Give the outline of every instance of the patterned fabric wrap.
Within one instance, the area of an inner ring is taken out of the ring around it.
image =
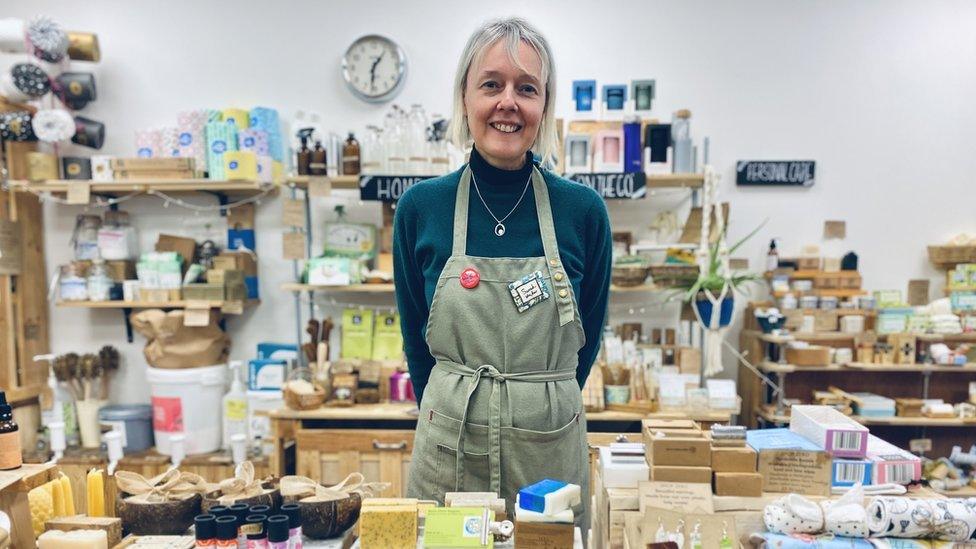
[[[160,138],[161,152],[160,156],[167,157],[180,157],[179,138],[179,130],[175,127],[164,127],[160,129]]]
[[[264,130],[268,136],[268,145],[269,149],[268,153],[275,161],[284,162],[284,143],[280,123],[280,118],[277,110],[266,107],[256,107],[250,110],[250,127],[254,129]]]
[[[33,116],[33,128],[36,135],[41,141],[53,143],[63,141],[69,139],[74,136],[76,129],[74,120],[68,111],[61,109],[47,109],[40,110]]]
[[[51,88],[51,84],[50,79],[46,72],[38,65],[31,63],[17,63],[12,67],[11,72],[12,79],[15,86],[20,92],[32,98],[38,98],[43,96],[49,92]]]
[[[47,62],[56,63],[63,59],[69,46],[69,40],[67,34],[58,23],[48,17],[40,16],[31,21],[27,28],[27,38],[33,48],[35,56]]]
[[[31,113],[25,111],[14,111],[8,112],[0,113],[0,139],[7,141],[16,141],[20,142],[33,141],[37,141],[37,137],[33,129]]]
[[[224,152],[237,150],[238,134],[236,124],[228,122],[211,122],[206,125],[207,151],[207,163],[210,180],[222,180],[226,178],[223,159]]]
[[[766,505],[763,514],[764,523],[767,529],[771,532],[783,534],[811,534],[823,532],[824,526],[824,514],[820,506],[805,497],[795,494],[788,494]]]
[[[928,538],[951,541],[963,541],[971,539],[976,531],[976,498],[962,499],[927,499],[884,497],[874,497],[867,507],[868,526],[872,535],[902,538]]]
[[[149,129],[137,130],[135,134],[136,155],[141,158],[163,157],[162,136],[161,130],[157,128],[151,128]]]
[[[267,132],[261,129],[249,128],[238,132],[238,142],[239,150],[253,151],[258,156],[269,156],[269,137]]]
[[[177,122],[180,157],[194,158],[197,171],[207,171],[207,160],[205,136],[205,128],[208,121],[208,111],[203,109],[178,112],[177,117]]]

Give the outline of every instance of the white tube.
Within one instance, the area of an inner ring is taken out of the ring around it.
[[[63,421],[56,421],[48,424],[50,439],[50,448],[54,454],[52,461],[56,463],[58,461],[63,457],[63,453],[66,447],[65,424]]]
[[[103,434],[103,439],[106,444],[109,462],[107,471],[109,475],[113,475],[119,460],[123,457],[122,441],[121,432],[113,430]]]

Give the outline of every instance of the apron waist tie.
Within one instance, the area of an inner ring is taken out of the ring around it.
[[[536,371],[505,373],[499,371],[495,366],[487,364],[474,368],[470,366],[447,360],[438,360],[436,365],[448,372],[465,377],[471,377],[466,395],[456,447],[456,480],[455,491],[463,491],[465,429],[468,412],[473,395],[483,378],[491,378],[492,386],[489,401],[488,426],[488,449],[490,490],[500,495],[500,430],[501,408],[501,384],[510,381],[541,383],[575,379],[576,375],[575,369],[548,371]]]

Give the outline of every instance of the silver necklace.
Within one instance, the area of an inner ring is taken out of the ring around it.
[[[524,197],[532,177],[531,171],[523,190],[518,200],[511,210],[504,217],[500,219],[491,211],[480,192],[474,172],[471,172],[473,182],[477,193],[482,203],[490,215],[496,222],[494,229],[494,234],[498,237],[505,236],[506,228],[503,222],[517,209]]]

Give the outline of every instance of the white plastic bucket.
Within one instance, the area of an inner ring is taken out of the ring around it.
[[[187,455],[213,452],[221,449],[221,402],[226,389],[226,375],[227,369],[224,364],[199,368],[171,369],[147,368],[147,379],[150,385],[151,402],[153,410],[153,427],[157,452],[171,456],[170,435],[185,434],[185,451]]]

